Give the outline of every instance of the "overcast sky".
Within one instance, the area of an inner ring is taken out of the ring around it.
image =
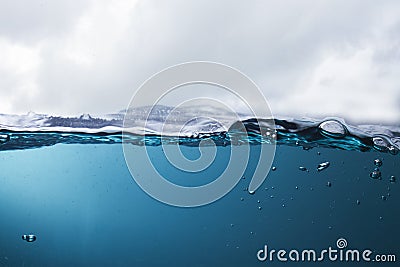
[[[337,116],[359,122],[379,122],[400,124],[400,1],[241,1],[235,4],[230,1],[72,1],[68,0],[54,1],[39,0],[11,1],[0,0],[0,113],[24,113],[31,111],[56,115],[76,115],[84,113],[100,114],[118,111],[125,108],[136,89],[151,75],[171,65],[194,60],[216,61],[237,68],[254,80],[268,99],[273,113],[277,116],[307,117]]]

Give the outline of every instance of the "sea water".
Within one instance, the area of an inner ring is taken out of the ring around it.
[[[400,256],[399,241],[400,237],[399,220],[400,189],[397,179],[400,175],[398,148],[399,131],[381,126],[352,127],[339,120],[310,121],[276,120],[277,144],[273,167],[262,185],[251,195],[247,189],[257,164],[262,139],[250,142],[251,154],[245,173],[233,190],[219,200],[208,205],[194,208],[176,207],[161,203],[148,195],[136,184],[125,162],[120,133],[104,129],[119,123],[117,119],[96,120],[90,117],[62,118],[28,114],[24,117],[3,117],[0,148],[0,266],[286,266],[308,266],[314,263],[300,261],[281,262],[276,258],[261,262],[256,254],[267,245],[270,250],[296,250],[312,249],[318,251],[329,248],[338,249],[337,240],[346,239],[347,248],[372,251],[372,256],[378,254]],[[165,157],[157,135],[132,137],[132,146],[145,146],[166,177],[176,184],[193,186],[209,183],[226,168],[232,144],[219,135],[209,134],[201,137],[187,137],[179,141],[181,151],[187,158],[195,159],[200,156],[198,145],[199,138],[214,138],[217,154],[212,166],[199,173],[188,174],[171,167]],[[316,266],[397,266],[397,262],[348,262],[338,259],[334,262],[326,258]],[[37,238],[29,243],[20,236],[32,234]],[[14,127],[22,121],[25,129]]]

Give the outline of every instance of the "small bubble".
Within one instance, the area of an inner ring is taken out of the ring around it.
[[[254,232],[252,231],[249,233],[252,235],[254,235]]]
[[[374,179],[380,179],[381,177],[381,173],[379,169],[377,168],[375,168],[373,172],[370,173],[370,177]]]
[[[391,145],[391,146],[388,147],[389,153],[393,155],[397,155],[399,151],[400,150],[395,147]]]
[[[268,190],[267,186],[266,188],[265,186],[265,190]]]
[[[0,144],[3,144],[9,141],[10,139],[9,135],[5,134],[0,134]]]
[[[378,167],[381,167],[383,163],[382,164],[382,160],[378,159],[375,159],[374,161],[374,165]]]
[[[274,198],[273,194],[272,196],[271,194],[270,198]]]
[[[282,204],[282,207],[285,207],[285,204]]]
[[[390,143],[387,139],[387,137],[381,136],[376,136],[372,138],[372,140],[374,144],[374,148],[379,151],[386,152],[388,149]]]
[[[384,202],[387,198],[387,197],[383,195],[382,197],[381,195],[381,198]]]
[[[396,181],[396,177],[392,175],[389,180],[391,183],[395,183]]]
[[[242,176],[242,179],[245,179],[245,176]]]
[[[230,226],[233,227],[234,225],[235,224],[231,223]]]
[[[333,230],[331,229],[334,227],[330,226],[328,228],[329,230]]]
[[[317,152],[317,155],[321,155],[321,153],[319,152]]]
[[[271,189],[274,189],[274,186],[272,186]]]
[[[297,187],[296,185],[295,189],[299,189],[298,185]]]
[[[339,138],[346,136],[347,132],[347,130],[345,126],[340,122],[336,120],[327,120],[323,122],[318,126],[321,134],[328,137]]]
[[[249,194],[254,195],[255,193],[255,191],[253,190],[248,190]]]
[[[330,166],[330,162],[327,161],[319,164],[318,163],[317,170],[319,172],[329,167]]]
[[[34,234],[24,234],[23,236],[22,234],[22,239],[28,242],[32,242],[36,241],[37,238],[36,237]]]
[[[262,210],[262,207],[260,206],[257,208],[260,210]]]
[[[301,167],[300,165],[299,170],[303,171],[307,171],[307,168],[302,166]]]
[[[328,181],[327,184],[328,187],[331,187],[332,186],[331,182]]]
[[[358,205],[360,205],[360,200],[357,200],[356,203]]]
[[[383,217],[381,216],[378,218],[381,220],[383,220]]]
[[[276,167],[274,165],[271,170],[274,171],[276,171]]]
[[[242,201],[244,201],[244,198],[242,197],[239,199]]]
[[[260,200],[257,200],[257,203],[260,203]]]

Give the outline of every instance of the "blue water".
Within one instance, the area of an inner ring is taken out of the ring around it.
[[[261,187],[252,195],[247,189],[258,159],[260,138],[251,144],[251,156],[244,177],[232,191],[216,202],[196,208],[182,208],[166,205],[150,197],[135,183],[126,165],[118,133],[104,134],[41,132],[36,130],[32,133],[4,130],[0,150],[0,266],[286,266],[310,266],[308,262],[260,262],[255,254],[266,245],[275,249],[323,249],[336,246],[337,238],[346,238],[349,248],[370,249],[376,254],[393,254],[397,256],[397,263],[320,262],[316,266],[398,266],[400,254],[399,242],[400,238],[399,219],[400,190],[398,180],[391,182],[390,177],[400,178],[399,154],[372,141],[378,135],[359,135],[347,133],[343,136],[317,136],[318,122],[302,128],[306,132],[278,130],[278,143],[273,165],[277,169],[270,172]],[[157,135],[144,140],[159,169],[175,183],[183,185],[197,185],[207,183],[220,174],[226,166],[230,151],[230,143],[218,143],[216,161],[210,168],[194,175],[185,174],[169,166],[158,143]],[[200,156],[196,137],[180,140],[183,154],[192,160]],[[382,159],[381,179],[371,179],[375,159]],[[38,239],[28,243],[20,237],[24,234],[34,234]],[[394,133],[383,138],[396,144],[398,134]],[[329,161],[329,167],[317,172],[318,164]],[[304,167],[309,171],[301,171],[298,167]]]

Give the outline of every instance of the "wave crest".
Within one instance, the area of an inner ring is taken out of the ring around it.
[[[185,145],[198,145],[200,141],[207,138],[211,139],[218,145],[230,145],[230,134],[242,134],[246,136],[244,142],[255,144],[267,142],[275,142],[279,145],[301,146],[305,149],[310,149],[314,147],[324,147],[348,150],[367,151],[375,150],[395,154],[400,150],[400,127],[396,126],[366,125],[349,125],[341,118],[328,118],[321,120],[314,119],[274,118],[253,118],[245,114],[238,114],[234,116],[226,111],[210,107],[185,107],[176,109],[166,106],[158,106],[154,107],[142,107],[103,116],[92,116],[88,114],[84,114],[78,117],[64,117],[30,113],[23,115],[12,115],[0,114],[0,150],[25,149],[60,144],[113,144],[122,142],[122,131],[129,134],[129,141],[136,145],[161,145],[161,135],[163,135],[163,141]],[[245,126],[246,133],[236,132],[235,125],[238,121]],[[132,120],[124,123],[124,116],[128,111]],[[230,125],[229,130],[223,125]]]

